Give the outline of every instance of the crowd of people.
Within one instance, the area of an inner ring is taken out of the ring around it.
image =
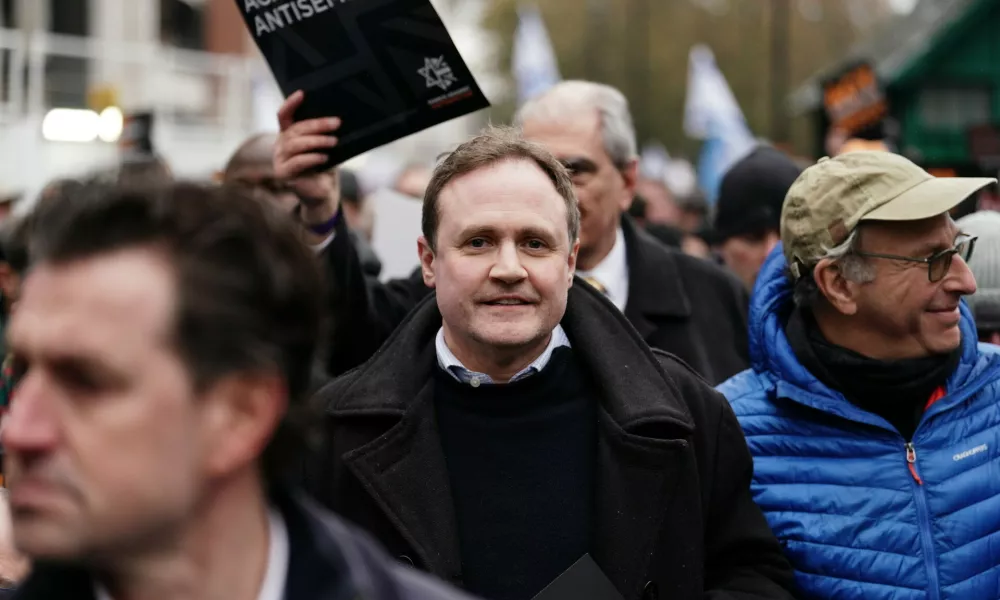
[[[338,116],[296,121],[303,93],[290,95],[277,115],[281,133],[249,137],[211,182],[178,182],[162,167],[49,186],[30,213],[5,225],[0,264],[4,341],[2,447],[9,530],[1,527],[0,575],[14,598],[307,600],[570,599],[584,585],[596,599],[998,599],[1000,587],[1000,212],[956,213],[996,179],[935,177],[899,154],[851,150],[803,166],[769,145],[755,148],[728,171],[708,223],[697,201],[679,202],[639,172],[635,132],[625,96],[609,85],[567,80],[524,105],[510,127],[490,127],[444,156],[427,176],[413,170],[401,184],[423,198],[417,267],[409,277],[384,281],[370,241],[372,215],[355,175],[330,163],[323,150],[337,145]]]

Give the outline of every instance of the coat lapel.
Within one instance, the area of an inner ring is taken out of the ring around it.
[[[639,231],[629,217],[623,216],[621,223],[625,239],[629,271],[629,291],[628,302],[623,312],[645,341],[658,329],[657,319],[665,318],[677,320],[689,318],[692,314],[691,303],[671,250]]]
[[[687,447],[686,442],[679,440],[656,440],[628,434],[605,414],[601,416],[597,454],[597,483],[594,558],[626,598],[637,598],[645,583],[655,547],[662,530],[663,521],[675,494]]]
[[[693,420],[674,383],[661,367],[652,352],[618,311],[597,308],[598,294],[585,286],[574,286],[563,323],[573,345],[600,390],[602,404],[599,413],[596,484],[594,558],[625,598],[637,598],[644,584],[664,517],[670,506],[689,454],[688,438],[693,434]],[[594,353],[595,348],[612,349]]]
[[[688,441],[693,432],[693,421],[677,387],[629,321],[607,299],[588,286],[573,285],[562,324],[600,398],[596,472],[594,559],[626,598],[639,597],[663,525],[690,456]],[[414,549],[429,571],[460,585],[461,565],[455,516],[446,463],[441,447],[433,405],[434,336],[441,321],[432,297],[416,310],[351,384],[339,389],[331,411],[338,418],[390,416],[399,420],[372,441],[348,453],[343,459],[374,501]]]
[[[416,551],[421,562],[435,575],[457,583],[462,579],[456,521],[446,462],[441,445],[433,408],[433,382],[428,382],[417,396],[412,408],[397,425],[385,435],[345,456],[345,463],[359,479],[387,516]]]
[[[415,551],[420,562],[433,574],[458,584],[461,578],[461,566],[456,523],[447,467],[438,432],[433,402],[433,371],[436,367],[434,337],[442,321],[432,295],[421,303],[386,344],[386,351],[381,351],[364,367],[365,375],[340,393],[329,410],[331,415],[345,423],[354,418],[369,419],[373,416],[397,418],[396,423],[372,441],[346,454],[344,462],[386,516]]]

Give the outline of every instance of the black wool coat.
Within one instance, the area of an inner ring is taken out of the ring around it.
[[[792,572],[762,514],[750,496],[752,462],[740,427],[726,400],[678,358],[650,348],[619,311],[589,286],[576,284],[570,289],[567,310],[561,322],[579,359],[596,384],[599,403],[593,557],[627,600],[791,598]],[[435,419],[433,370],[437,368],[434,340],[442,319],[433,298],[428,298],[415,310],[371,360],[325,387],[318,398],[327,406],[325,446],[309,469],[307,489],[319,500],[372,533],[401,560],[461,586],[462,572],[449,479]]]

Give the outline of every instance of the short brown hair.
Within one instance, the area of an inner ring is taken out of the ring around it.
[[[562,164],[549,152],[537,144],[524,140],[519,130],[511,127],[491,126],[472,139],[462,144],[447,156],[435,169],[424,195],[422,214],[422,233],[431,249],[436,250],[436,235],[439,223],[438,197],[446,185],[456,178],[469,173],[504,161],[525,160],[533,162],[545,173],[565,202],[567,210],[567,226],[571,245],[579,237],[580,213],[570,176]]]
[[[283,378],[288,396],[288,410],[261,457],[262,470],[269,484],[284,478],[289,465],[297,463],[319,414],[309,400],[313,365],[322,330],[322,275],[313,252],[301,242],[292,221],[271,205],[232,187],[166,182],[143,186],[96,182],[55,194],[36,209],[29,247],[32,264],[63,264],[132,248],[154,248],[164,251],[176,273],[177,303],[172,340],[199,390],[205,389],[226,375],[273,368]]]

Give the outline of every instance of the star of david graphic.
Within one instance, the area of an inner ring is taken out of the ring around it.
[[[437,58],[425,58],[425,63],[423,68],[418,69],[418,73],[425,78],[427,87],[439,87],[443,90],[447,90],[452,84],[458,82],[450,67],[442,56]]]

